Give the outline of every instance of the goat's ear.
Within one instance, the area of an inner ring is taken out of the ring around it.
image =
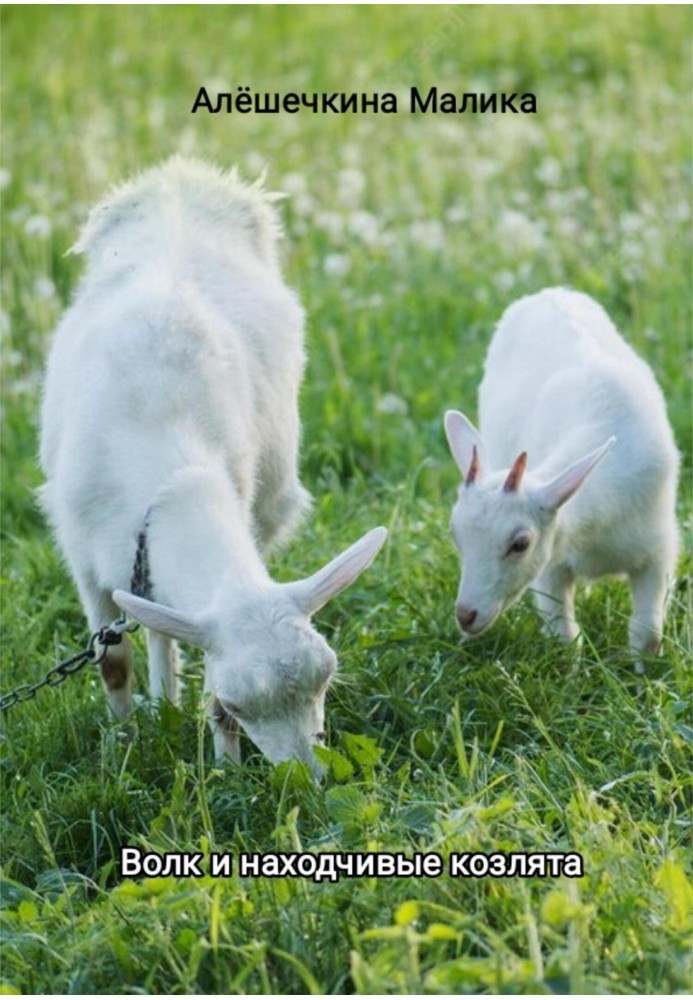
[[[200,619],[186,615],[171,608],[136,596],[121,590],[113,591],[113,599],[118,606],[139,623],[153,630],[173,638],[198,647],[207,648],[210,644],[210,630],[204,626]]]
[[[446,435],[450,450],[466,485],[470,485],[480,479],[486,474],[488,467],[486,452],[483,442],[477,430],[461,412],[454,410],[449,410],[445,413],[444,422]]]
[[[384,543],[388,533],[385,527],[377,527],[369,532],[312,576],[303,580],[285,585],[301,613],[310,616],[324,606],[331,598],[351,584],[371,563]]]
[[[556,510],[569,499],[582,485],[589,474],[608,452],[617,438],[611,437],[604,445],[575,462],[552,480],[535,489],[534,496],[541,506],[549,510]]]

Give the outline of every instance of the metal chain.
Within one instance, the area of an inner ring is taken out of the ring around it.
[[[96,665],[102,661],[106,654],[109,646],[121,644],[123,632],[135,632],[139,627],[137,622],[128,623],[124,612],[108,626],[103,627],[92,635],[86,649],[61,662],[47,672],[44,678],[33,685],[23,684],[0,698],[0,712],[4,712],[14,705],[32,699],[42,687],[56,687],[88,664]]]
[[[0,714],[14,705],[32,699],[42,687],[56,687],[88,664],[97,665],[103,660],[109,646],[121,644],[123,632],[134,632],[140,627],[136,621],[129,624],[124,611],[118,618],[92,635],[86,648],[49,670],[43,679],[34,684],[23,684],[0,698]],[[152,590],[146,533],[151,515],[151,508],[145,515],[144,528],[138,536],[138,543],[131,583],[131,593],[152,601]],[[97,651],[97,646],[104,646],[101,650]]]

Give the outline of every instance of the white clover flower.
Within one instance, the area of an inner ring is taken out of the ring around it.
[[[166,106],[165,101],[159,98],[153,98],[150,102],[148,108],[148,121],[151,128],[156,129],[161,128],[164,124],[166,116]]]
[[[445,215],[446,220],[451,223],[454,224],[467,220],[469,216],[468,209],[460,203],[456,203],[448,209]]]
[[[580,233],[580,226],[576,218],[567,215],[563,215],[558,218],[557,223],[557,228],[560,235],[568,240],[576,240]]]
[[[337,196],[340,202],[344,204],[352,207],[360,203],[360,197],[365,187],[365,177],[362,171],[354,167],[348,167],[339,171],[337,175]]]
[[[625,234],[632,234],[639,233],[642,229],[644,224],[644,220],[640,214],[633,212],[625,212],[620,219],[620,225],[621,231]]]
[[[26,221],[24,227],[25,233],[30,236],[36,236],[42,239],[47,238],[52,233],[52,225],[50,220],[46,215],[37,214],[29,217]]]
[[[395,233],[391,231],[387,231],[380,234],[378,241],[378,245],[382,248],[394,248],[397,241]]]
[[[641,242],[631,239],[625,239],[621,245],[621,252],[624,258],[631,262],[636,262],[642,260],[644,256],[644,248]]]
[[[34,286],[34,291],[38,298],[45,301],[54,299],[56,295],[56,289],[52,280],[47,276],[40,276],[35,279]]]
[[[308,186],[305,176],[297,172],[290,172],[283,177],[281,181],[281,189],[288,194],[293,195],[301,195],[307,192]]]
[[[210,98],[213,99],[216,94],[230,93],[233,89],[227,80],[220,76],[216,76],[207,80],[205,84],[205,88]],[[242,86],[245,81],[241,81]]]
[[[357,300],[353,304],[355,308],[370,308],[374,309],[381,308],[385,302],[383,296],[378,293],[374,293],[373,295]]]
[[[334,276],[342,276],[348,273],[351,265],[349,259],[344,254],[328,254],[324,260],[323,266],[326,274]]]
[[[317,226],[322,229],[334,240],[338,240],[343,236],[344,230],[344,218],[341,214],[331,211],[322,211],[315,214],[314,221]]]
[[[497,288],[502,291],[506,292],[512,289],[516,282],[515,276],[509,269],[504,269],[495,276],[495,283]]]
[[[342,156],[345,162],[350,164],[354,164],[359,162],[361,158],[361,147],[353,143],[347,143],[341,148]]]
[[[481,182],[485,182],[494,178],[501,171],[502,166],[497,158],[485,157],[478,157],[472,164],[473,175],[475,180]]]
[[[15,350],[7,352],[4,356],[4,363],[7,368],[15,368],[23,362],[23,356],[21,352]]]
[[[561,176],[561,164],[555,157],[546,157],[542,162],[535,172],[535,176],[540,182],[549,186],[555,186],[560,182]]]
[[[262,175],[268,168],[268,161],[262,154],[256,151],[252,151],[247,154],[245,160],[249,173],[253,175]],[[280,190],[287,191],[289,190],[282,185]]]
[[[291,205],[295,214],[301,216],[305,216],[309,215],[313,212],[315,205],[314,199],[307,193],[301,193],[291,197]]]
[[[390,415],[399,415],[404,416],[408,414],[409,410],[407,402],[401,397],[392,393],[386,393],[377,400],[376,408],[377,412]]]
[[[674,221],[687,221],[690,216],[690,206],[684,199],[673,203],[669,207],[669,217]]]
[[[364,210],[359,210],[351,213],[349,217],[349,231],[355,236],[361,239],[366,245],[371,246],[376,245],[378,241],[380,233],[378,220],[374,214]]]
[[[18,397],[24,395],[29,395],[38,391],[41,381],[41,376],[39,372],[31,372],[26,377],[12,381],[8,388],[8,394],[12,397]]]
[[[544,204],[550,214],[554,214],[560,216],[569,211],[573,203],[570,193],[562,190],[553,190],[547,192],[544,197]]]
[[[412,242],[432,251],[439,250],[443,248],[445,241],[445,233],[443,225],[437,220],[416,220],[409,228],[409,235]]]
[[[193,156],[197,154],[198,150],[198,139],[196,129],[191,125],[186,125],[179,131],[176,145],[179,152],[184,155]],[[255,172],[259,173],[261,168],[258,168]]]
[[[498,223],[498,236],[505,246],[512,252],[523,252],[542,249],[546,247],[546,241],[543,224],[534,221],[522,213],[512,210],[507,210],[501,214]]]

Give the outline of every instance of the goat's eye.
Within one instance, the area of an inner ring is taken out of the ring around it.
[[[526,551],[530,545],[530,539],[528,535],[521,535],[514,540],[509,547],[506,554],[517,554]]]

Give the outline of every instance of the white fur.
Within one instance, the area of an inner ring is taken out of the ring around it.
[[[122,607],[147,626],[151,694],[178,699],[176,638],[205,649],[205,685],[217,752],[238,757],[237,719],[271,760],[296,756],[313,763],[311,746],[322,734],[325,690],[335,667],[335,655],[309,624],[309,616],[369,564],[384,541],[385,529],[376,529],[354,546],[321,574],[315,600],[310,581],[280,585],[269,578],[260,553],[288,535],[310,500],[297,477],[299,430],[297,395],[304,365],[302,309],[281,278],[275,250],[279,231],[271,196],[201,162],[176,158],[120,187],[95,208],[74,249],[87,255],[86,272],[74,302],[57,329],[48,365],[42,411],[41,463],[47,479],[41,498],[77,584],[92,630],[109,623]],[[111,707],[121,717],[132,709],[130,654],[125,643],[108,651],[109,671],[124,667],[127,683],[106,684]],[[154,604],[128,595],[138,538],[146,522]]]
[[[666,592],[674,571],[678,542],[675,503],[679,458],[666,414],[665,403],[650,369],[623,340],[601,307],[585,295],[557,287],[518,300],[503,315],[489,349],[479,393],[480,433],[457,411],[446,413],[446,430],[451,449],[463,476],[467,476],[475,445],[480,466],[476,481],[461,487],[452,517],[452,531],[463,558],[463,572],[456,604],[459,623],[469,635],[481,634],[531,585],[548,631],[568,642],[579,635],[572,606],[576,579],[623,573],[629,577],[633,599],[629,641],[639,669],[643,655],[658,650],[661,641]],[[522,451],[528,454],[527,470],[517,490],[503,488],[510,470]],[[527,546],[522,552],[509,551],[512,544]]]

